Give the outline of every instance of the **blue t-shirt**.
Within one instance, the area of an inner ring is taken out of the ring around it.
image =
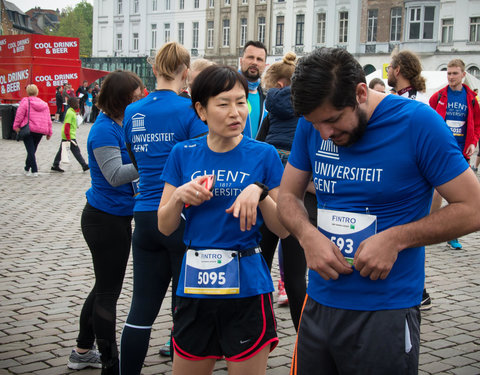
[[[111,146],[120,148],[123,164],[130,164],[131,162],[125,145],[124,132],[122,128],[104,113],[100,113],[90,130],[87,143],[88,156],[92,186],[86,193],[87,200],[89,204],[98,209],[113,215],[124,216],[132,215],[134,203],[133,190],[131,183],[124,184],[114,188],[104,177],[97,162],[93,151],[98,148],[107,146]]]
[[[445,121],[455,137],[459,147],[463,152],[465,146],[466,138],[468,109],[466,89],[462,86],[462,90],[454,91],[449,86],[447,94],[448,100]]]
[[[250,119],[251,133],[251,138],[255,139],[258,131],[261,113],[264,111],[260,106],[260,96],[258,91],[254,94],[249,92],[248,96],[248,100],[250,109],[249,115]]]
[[[207,136],[177,144],[173,149],[165,166],[162,178],[171,185],[178,187],[199,176],[207,174],[214,174],[216,178],[212,199],[198,206],[192,206],[184,211],[186,222],[184,236],[184,243],[192,249],[228,249],[240,251],[258,247],[261,237],[259,230],[263,222],[260,209],[258,209],[256,225],[249,231],[241,232],[239,220],[226,212],[244,188],[258,180],[272,189],[279,186],[283,170],[278,154],[273,146],[244,137],[233,150],[223,153],[215,153],[207,146]],[[273,286],[268,268],[261,253],[240,258],[240,293],[218,298],[233,298],[252,296],[273,291]],[[177,295],[191,297],[203,297],[198,295],[184,294],[183,289],[184,266],[183,264]],[[209,295],[208,298],[217,298]]]
[[[136,197],[134,212],[157,211],[163,190],[164,183],[161,177],[164,165],[171,150],[176,143],[193,138],[208,132],[208,128],[199,118],[191,106],[191,100],[178,96],[175,92],[168,90],[159,90],[151,93],[146,97],[128,106],[125,112],[124,121],[124,127],[127,143],[131,145],[131,150],[134,154],[140,176],[139,185],[139,193]]]
[[[87,99],[85,103],[86,106],[91,107],[93,106],[93,97],[91,93],[87,93],[86,96],[87,94]]]
[[[377,233],[392,227],[416,221],[428,215],[434,186],[442,185],[464,172],[468,166],[443,119],[430,108],[422,103],[389,94],[380,102],[370,118],[366,132],[360,140],[349,147],[338,147],[329,140],[324,141],[310,123],[303,118],[299,121],[289,162],[295,168],[306,171],[312,171],[318,204],[318,208],[377,216]],[[336,280],[325,281],[317,272],[309,271],[308,294],[319,303],[336,308],[359,310],[377,310],[407,308],[420,304],[424,282],[424,246],[401,251],[388,277],[384,280],[373,281],[360,275],[355,269],[351,275],[342,275]]]

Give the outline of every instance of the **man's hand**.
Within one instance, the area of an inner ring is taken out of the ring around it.
[[[476,146],[477,145],[470,144],[472,145],[469,145],[465,152],[468,157],[472,156],[475,150]]]
[[[357,271],[359,271],[361,276],[366,277],[370,277],[371,280],[386,279],[392,268],[398,256],[398,252],[402,249],[397,249],[398,243],[394,238],[391,230],[386,230],[368,238],[361,242],[354,256],[354,266]]]
[[[337,280],[340,274],[349,274],[353,272],[351,265],[347,262],[338,247],[317,230],[317,228],[313,227],[301,238],[300,243],[304,250],[308,268],[314,270],[325,280],[333,279]]]

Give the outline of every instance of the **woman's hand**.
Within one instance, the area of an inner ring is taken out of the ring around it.
[[[48,140],[50,140],[51,139],[51,135],[47,135],[46,138]]]
[[[197,177],[197,178],[177,188],[174,193],[175,199],[183,202],[184,204],[189,205],[198,206],[204,202],[211,199],[213,196],[212,192],[207,189],[202,185],[208,177],[207,175]]]
[[[240,227],[241,231],[251,230],[252,226],[256,224],[257,213],[257,209],[259,202],[260,197],[263,191],[258,185],[254,184],[250,184],[240,193],[231,207],[226,210],[227,213],[232,213],[235,218],[239,218],[240,222]]]

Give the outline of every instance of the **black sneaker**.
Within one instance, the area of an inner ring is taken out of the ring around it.
[[[65,171],[58,166],[52,166],[51,169],[52,171],[63,172]]]
[[[82,167],[82,168],[84,172],[90,169],[89,166],[90,165],[85,165],[83,166]]]
[[[423,311],[429,310],[432,308],[432,304],[431,299],[428,292],[424,288],[422,296],[422,300],[419,308]]]

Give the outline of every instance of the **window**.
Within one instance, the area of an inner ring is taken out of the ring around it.
[[[443,19],[442,22],[442,29],[441,42],[445,44],[454,42],[453,41],[453,19]]]
[[[139,50],[139,34],[137,33],[133,33],[132,38],[132,44],[134,52]]]
[[[223,44],[222,42],[223,47],[227,47],[229,46],[230,36],[230,22],[228,19],[224,19],[226,20],[223,20]]]
[[[184,23],[179,23],[178,26],[178,43],[182,44],[183,46],[184,42]]]
[[[242,3],[243,5],[248,4],[248,0],[242,0]]]
[[[370,9],[368,10],[367,21],[367,42],[376,42],[377,36],[378,13],[378,9]]]
[[[410,14],[409,25],[410,29],[409,34],[409,39],[418,39],[420,38],[420,34],[421,12],[421,8],[412,8],[414,9],[410,9]]]
[[[166,43],[170,42],[170,23],[165,23],[164,26],[164,43]]]
[[[139,0],[134,0],[133,3],[133,12],[134,14],[138,14],[139,12]]]
[[[152,49],[156,49],[157,47],[157,26],[156,24],[152,24],[151,27],[151,47]]]
[[[196,49],[198,48],[199,32],[199,22],[193,22],[193,35],[192,48]]]
[[[123,48],[122,39],[122,35],[121,33],[117,33],[116,36],[116,49],[117,51],[121,51]]]
[[[230,5],[230,0],[224,0],[224,5],[227,5],[225,6]]]
[[[433,39],[435,10],[435,7],[425,7],[424,23],[423,32],[423,39]]]
[[[425,39],[433,39],[434,21],[435,11],[435,7],[416,7],[409,9],[409,39],[418,40],[422,37]]]
[[[180,10],[184,9],[184,0],[179,0],[179,9],[182,9]]]
[[[402,14],[402,9],[400,8],[392,8],[391,11],[391,18],[390,37],[390,41],[400,41],[401,39]]]
[[[317,16],[317,43],[320,44],[325,44],[326,23],[326,13],[318,13]]]
[[[207,24],[207,48],[213,48],[214,46],[214,22],[212,21],[208,21]]]
[[[122,0],[117,0],[117,15],[121,15],[123,12],[123,7]]]
[[[296,18],[296,30],[295,41],[295,45],[300,46],[298,45],[303,45],[304,39],[303,41],[304,35],[304,28],[305,16],[303,15],[297,15]]]
[[[247,18],[242,18],[241,21],[240,40],[240,45],[242,48],[245,44],[247,40]]]
[[[479,68],[475,66],[472,66],[467,69],[468,73],[472,74],[472,75],[478,79],[480,79],[480,70]]]
[[[214,8],[215,6],[215,0],[209,0],[209,6],[210,8]]]
[[[171,9],[171,5],[170,0],[165,0],[165,10],[169,10]]]
[[[158,5],[157,0],[152,0],[152,11],[157,11],[158,7]]]
[[[258,20],[258,41],[262,42],[260,43],[265,43],[265,28],[266,26],[265,21],[265,17],[259,17]]]
[[[194,0],[194,8],[197,9],[199,8],[199,0]]]
[[[339,43],[347,43],[348,39],[348,12],[346,11],[341,11],[343,12],[339,12],[339,40],[338,38]]]
[[[480,42],[480,17],[471,17],[470,20],[470,34],[469,41],[472,42]]]
[[[278,46],[283,46],[284,30],[284,16],[277,16],[276,23],[276,40],[275,45]]]

